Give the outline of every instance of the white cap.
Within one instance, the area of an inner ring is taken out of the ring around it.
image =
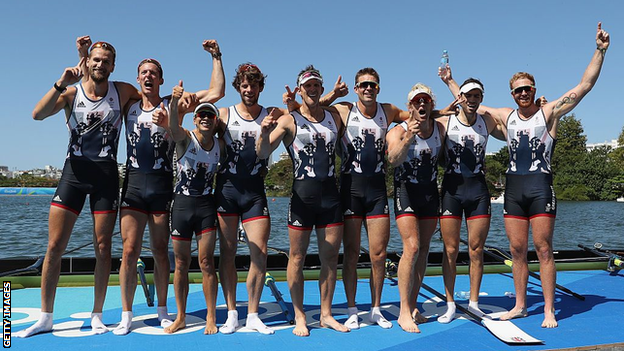
[[[466,84],[460,88],[460,94],[464,94],[474,89],[477,89],[484,93],[482,86],[474,82],[471,82]]]
[[[412,101],[412,99],[416,96],[420,94],[425,94],[429,96],[434,102],[435,104],[435,97],[429,87],[421,83],[416,83],[418,84],[414,85],[408,94],[408,101]]]
[[[195,108],[194,113],[195,114],[202,110],[207,110],[215,114],[215,116],[219,117],[219,112],[217,107],[213,104],[208,102],[205,102],[200,104]]]
[[[309,71],[302,74],[298,77],[298,81],[297,85],[300,86],[304,84],[308,81],[312,79],[316,79],[323,83],[323,80],[321,75],[316,71]]]

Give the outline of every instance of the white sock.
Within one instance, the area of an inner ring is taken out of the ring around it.
[[[478,305],[478,301],[469,301],[469,303],[468,310],[478,316],[484,318],[489,318],[489,316],[479,309]]]
[[[456,311],[456,307],[455,302],[447,302],[447,310],[445,314],[441,316],[437,319],[439,323],[443,323],[444,324],[449,323],[454,319]]]
[[[102,314],[101,312],[99,313],[92,313],[91,316],[91,323],[92,331],[96,334],[103,334],[109,331],[102,321]]]
[[[170,316],[169,317],[167,307],[166,305],[164,306],[159,306],[157,307],[158,321],[159,321],[162,328],[165,328],[169,326],[173,323]]]
[[[387,320],[382,314],[379,307],[372,307],[369,314],[369,319],[371,323],[375,323],[379,325],[381,327],[385,329],[388,329],[392,327],[392,323]]]
[[[352,330],[360,328],[359,323],[358,315],[358,311],[357,307],[348,307],[348,312],[349,316],[347,320],[344,324],[347,327]]]
[[[130,332],[133,316],[133,312],[131,311],[122,311],[122,316],[118,326],[113,330],[113,334],[118,335],[125,335],[129,333]]]
[[[258,313],[248,313],[246,321],[246,327],[250,329],[255,330],[262,334],[267,335],[274,334],[274,330],[266,326],[258,316]]]
[[[51,331],[53,327],[53,313],[41,312],[40,318],[35,324],[24,330],[22,330],[13,334],[14,337],[23,338],[29,337],[36,334],[47,332]]]
[[[230,334],[235,332],[239,325],[238,320],[238,314],[237,310],[229,310],[228,313],[228,317],[226,321],[219,329],[220,332],[224,334]]]

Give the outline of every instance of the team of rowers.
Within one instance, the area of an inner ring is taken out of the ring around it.
[[[287,108],[264,107],[258,103],[266,78],[258,66],[248,63],[238,65],[232,84],[240,96],[239,104],[219,109],[213,104],[226,94],[221,51],[216,40],[205,40],[202,47],[211,55],[213,68],[209,89],[188,93],[180,80],[169,97],[161,97],[160,86],[164,83],[162,66],[156,59],[142,59],[137,68],[140,91],[128,83],[108,81],[115,67],[115,48],[107,42],[92,43],[88,36],[77,38],[80,63],[66,69],[33,110],[33,118],[40,121],[64,109],[71,137],[62,177],[51,204],[49,218],[49,242],[42,271],[41,317],[34,325],[16,334],[20,338],[53,330],[52,314],[61,261],[74,225],[88,194],[94,222],[94,244],[97,261],[91,328],[97,335],[108,331],[101,317],[111,268],[111,239],[119,208],[123,253],[120,275],[122,316],[112,333],[122,335],[131,332],[133,299],[137,285],[136,267],[145,228],[149,227],[151,248],[155,261],[154,279],[158,301],[158,319],[167,334],[184,328],[189,287],[188,271],[191,260],[191,241],[195,234],[207,308],[205,334],[234,333],[239,326],[236,298],[237,275],[234,261],[237,249],[239,220],[244,228],[252,260],[247,278],[248,306],[245,327],[266,335],[275,332],[257,316],[266,270],[267,248],[271,225],[264,185],[268,157],[282,142],[293,162],[293,182],[288,217],[290,247],[287,278],[295,314],[294,335],[309,336],[305,313],[303,265],[313,228],[316,232],[321,268],[319,277],[321,326],[344,332],[359,328],[360,318],[356,303],[357,265],[361,242],[361,227],[367,230],[371,262],[371,309],[364,317],[383,328],[393,327],[380,310],[390,223],[385,177],[386,161],[394,167],[394,213],[404,248],[398,267],[400,302],[399,326],[407,332],[419,332],[418,324],[427,320],[417,309],[417,297],[425,272],[430,241],[439,221],[444,245],[443,270],[448,309],[437,321],[449,324],[455,316],[454,285],[462,216],[466,218],[470,258],[470,311],[486,318],[477,301],[483,272],[483,251],[491,216],[490,197],[485,179],[485,151],[489,135],[507,142],[510,156],[505,189],[504,219],[512,253],[516,305],[499,319],[505,320],[526,316],[527,258],[529,226],[538,256],[545,304],[542,327],[556,327],[554,296],[556,275],[552,244],[556,206],[550,162],[556,138],[558,121],[578,104],[597,81],[610,40],[599,22],[596,37],[596,48],[579,84],[552,102],[536,98],[536,82],[532,75],[519,71],[508,82],[517,109],[483,107],[484,85],[473,77],[458,86],[448,65],[439,68],[439,75],[455,98],[449,106],[435,111],[436,99],[430,88],[419,82],[407,93],[406,110],[376,100],[380,90],[380,75],[371,67],[357,71],[353,88],[357,101],[335,103],[350,92],[340,77],[326,95],[321,73],[311,65],[297,75],[297,86],[282,96]],[[341,243],[344,248],[343,280],[349,316],[343,324],[332,317],[332,303],[337,277],[337,262]],[[228,308],[227,319],[218,329],[216,318],[217,279],[213,255],[217,238],[220,243],[219,278]],[[127,168],[120,200],[116,158],[122,122],[126,124]],[[169,236],[175,253],[174,291],[177,308],[176,318],[171,320],[166,306],[169,277]],[[445,159],[441,196],[437,184],[438,160]],[[182,127],[182,118],[193,112],[193,131]],[[335,169],[335,152],[342,158],[341,170]]]

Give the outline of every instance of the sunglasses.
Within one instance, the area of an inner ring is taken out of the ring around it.
[[[214,112],[206,111],[200,111],[195,114],[195,117],[202,119],[207,118],[212,119],[216,117],[216,114],[212,113]]]
[[[512,90],[512,93],[518,95],[518,94],[522,94],[523,92],[527,92],[527,93],[531,92],[535,90],[535,86],[531,85],[527,85],[523,86],[517,87]]]
[[[258,70],[256,71],[261,72],[259,68],[256,65],[252,64],[244,64],[239,67],[238,73],[243,73],[253,69]]]
[[[377,89],[379,88],[379,84],[377,82],[371,81],[361,81],[363,82],[358,82],[356,85],[357,88],[364,89],[370,88],[373,89]]]
[[[114,47],[110,44],[106,42],[101,41],[95,43],[91,46],[90,51],[91,51],[96,48],[99,48],[110,51],[114,54],[112,55],[116,55],[116,51]]]
[[[414,97],[411,101],[411,103],[416,105],[421,104],[427,104],[432,102],[432,98],[428,96],[424,95],[426,96],[418,96]]]

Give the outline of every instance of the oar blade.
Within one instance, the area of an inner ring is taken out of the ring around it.
[[[535,338],[525,332],[510,321],[491,320],[484,318],[481,322],[490,332],[503,342],[510,344],[543,344],[543,341]]]

